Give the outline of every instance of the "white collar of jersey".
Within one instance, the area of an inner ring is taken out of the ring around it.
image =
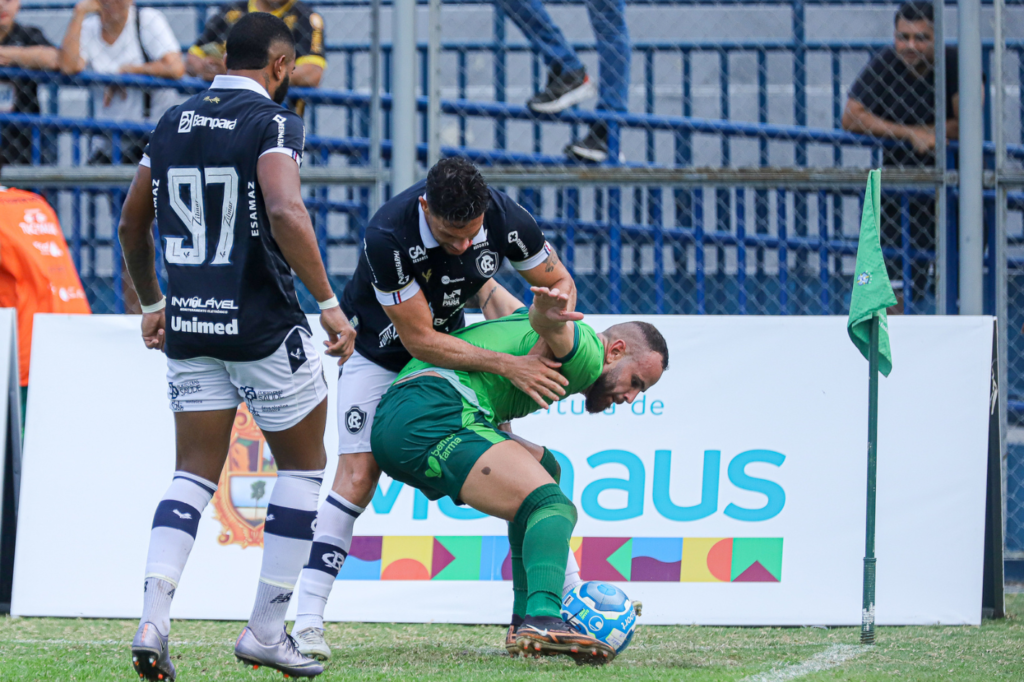
[[[421,204],[417,201],[419,221],[419,228],[421,240],[425,248],[429,249],[441,246],[434,237],[427,223],[425,215]],[[485,242],[487,239],[487,228],[483,225],[472,241],[473,245]],[[423,199],[427,198],[424,195]]]
[[[250,90],[260,94],[269,99],[270,97],[267,91],[253,79],[244,76],[224,75],[216,75],[209,89],[216,89],[237,90],[241,89]]]

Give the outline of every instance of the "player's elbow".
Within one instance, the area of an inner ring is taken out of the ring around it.
[[[300,226],[306,213],[305,207],[301,200],[291,199],[286,199],[281,201],[268,201],[266,207],[269,220],[274,231],[293,229]]]

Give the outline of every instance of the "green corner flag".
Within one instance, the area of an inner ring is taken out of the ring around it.
[[[888,276],[880,244],[880,204],[881,170],[871,170],[866,187],[856,262],[855,280],[852,292],[848,328],[850,338],[867,360],[869,356],[872,318],[879,317],[879,370],[885,377],[891,373],[892,360],[888,334],[886,308],[896,305],[897,301]]]
[[[847,326],[850,338],[869,362],[868,417],[868,452],[864,570],[863,583],[861,644],[873,644],[875,640],[875,596],[876,574],[875,540],[878,413],[878,373],[888,376],[892,368],[892,362],[887,323],[886,308],[897,303],[887,273],[880,244],[880,206],[881,170],[871,170],[865,192],[864,206],[856,262],[855,280],[851,297],[851,308]]]

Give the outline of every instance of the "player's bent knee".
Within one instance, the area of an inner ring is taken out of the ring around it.
[[[519,526],[525,531],[543,519],[555,516],[563,517],[574,527],[578,518],[576,508],[572,501],[565,495],[557,484],[552,483],[540,486],[526,496],[515,515],[513,523]]]

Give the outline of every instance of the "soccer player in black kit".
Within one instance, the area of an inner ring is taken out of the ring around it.
[[[142,335],[146,346],[167,353],[170,406],[175,418],[177,461],[173,481],[155,511],[145,574],[143,616],[131,646],[134,671],[149,680],[173,680],[176,674],[168,652],[169,606],[193,543],[200,517],[217,487],[238,405],[244,400],[274,453],[279,472],[267,507],[262,565],[255,607],[235,646],[236,658],[254,666],[266,665],[293,676],[312,677],[324,671],[321,664],[302,655],[284,629],[285,612],[312,542],[318,496],[326,461],[323,443],[327,405],[327,387],[317,350],[295,294],[292,269],[321,304],[321,324],[328,333],[328,354],[346,360],[355,339],[330,286],[300,192],[299,168],[304,144],[303,120],[281,106],[295,62],[294,40],[284,21],[267,13],[250,13],[238,21],[227,39],[226,76],[217,76],[210,89],[169,110],[156,127],[125,202],[118,231],[127,265],[143,306]],[[152,222],[158,217],[168,280],[167,298],[161,294],[155,270]]]
[[[492,279],[506,260],[530,284],[569,293],[569,310],[575,306],[575,284],[531,215],[507,195],[488,186],[475,166],[463,158],[446,158],[430,169],[427,178],[390,199],[370,220],[356,272],[344,291],[342,307],[357,329],[356,350],[338,378],[339,463],[332,489],[319,511],[312,551],[299,583],[297,616],[292,633],[302,653],[326,659],[332,654],[323,634],[323,615],[331,590],[351,546],[354,522],[373,498],[380,472],[371,452],[370,433],[378,402],[395,377],[412,357],[446,369],[491,372],[505,377],[542,407],[563,397],[566,380],[557,370],[561,363],[537,354],[519,357],[482,349],[449,334],[465,326],[464,307],[474,301],[488,319],[504,316],[524,305]],[[570,556],[565,585],[572,587],[579,581],[575,559]],[[556,466],[553,454],[535,446],[533,452],[547,466]]]

